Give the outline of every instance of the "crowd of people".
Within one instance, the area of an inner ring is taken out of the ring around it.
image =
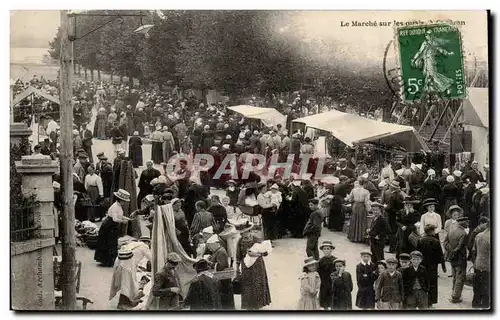
[[[96,261],[110,267],[129,260],[136,254],[119,244],[119,238],[129,235],[148,244],[151,240],[159,205],[170,206],[175,227],[173,239],[181,248],[167,257],[165,266],[154,275],[153,295],[162,301],[160,308],[173,309],[188,305],[193,309],[233,309],[235,292],[241,292],[243,309],[259,309],[272,303],[263,259],[271,250],[258,247],[266,240],[274,248],[276,239],[289,237],[306,238],[304,272],[300,279],[301,287],[298,309],[351,309],[353,284],[358,286],[355,306],[364,309],[426,309],[438,303],[438,265],[447,273],[446,261],[450,263],[453,282],[451,303],[459,303],[469,270],[467,262],[471,261],[474,267],[472,308],[490,307],[490,216],[489,167],[485,165],[482,172],[470,154],[463,156],[453,166],[444,164],[444,156],[438,153],[418,154],[398,160],[364,145],[351,150],[332,138],[324,173],[331,175],[324,179],[315,179],[314,175],[317,159],[310,160],[306,174],[300,171],[301,155],[315,153],[315,137],[293,129],[291,119],[324,110],[298,93],[289,104],[274,96],[263,102],[252,99],[249,104],[273,106],[289,117],[284,126],[268,127],[230,112],[225,103],[214,103],[206,106],[193,96],[181,97],[175,90],[131,89],[123,85],[79,83],[75,86],[74,169],[75,211],[77,220],[102,221],[95,256]],[[291,153],[295,161],[291,176],[287,176],[282,168],[270,175],[268,165],[259,173],[252,172],[247,179],[234,178],[227,174],[213,178],[226,156],[235,154],[240,177],[248,154],[261,154],[269,158],[275,153],[283,163]],[[361,260],[356,269],[356,281],[345,271],[346,261],[333,256],[334,244],[330,241],[319,242],[323,228],[345,233],[350,242],[368,243],[370,250],[361,252]],[[183,261],[193,261],[197,273],[189,290],[183,293],[175,269]],[[116,154],[112,164],[102,152],[97,154],[98,163],[93,164],[92,139],[111,139]],[[145,281],[131,294],[121,292],[119,308],[133,308],[141,302]],[[181,155],[192,156],[199,153],[211,154],[216,164],[210,169],[194,167]],[[58,130],[54,129],[45,144],[34,151],[57,156]],[[97,110],[94,128],[88,128],[88,119],[78,116],[83,102]],[[232,268],[236,269],[236,279],[215,280],[210,271],[221,272]],[[151,159],[143,161],[142,143],[145,138],[152,141]],[[174,155],[180,159],[173,174],[168,172],[167,164]],[[225,196],[210,195],[210,188],[224,189]],[[54,181],[57,202],[60,179],[56,174]],[[262,236],[257,240],[255,226],[262,227]],[[385,258],[385,247],[396,256]],[[135,169],[144,165],[145,169],[138,176]],[[135,270],[140,261],[134,258],[134,267],[128,269]]]

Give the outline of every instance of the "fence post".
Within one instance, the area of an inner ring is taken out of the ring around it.
[[[54,238],[55,220],[53,209],[54,193],[52,185],[52,175],[60,170],[56,161],[51,160],[50,156],[33,155],[35,156],[23,156],[21,161],[16,161],[16,171],[22,175],[22,186],[23,194],[27,195],[34,194],[38,203],[34,209],[35,221],[40,227],[40,238]]]

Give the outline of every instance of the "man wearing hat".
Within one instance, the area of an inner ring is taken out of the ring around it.
[[[436,226],[432,224],[429,224],[424,227],[425,233],[418,241],[416,250],[420,252],[423,257],[422,266],[425,267],[427,274],[429,286],[428,293],[428,306],[430,307],[438,302],[438,266],[439,264],[443,265],[444,261],[444,257],[440,241],[439,241],[435,235]]]
[[[319,248],[323,253],[323,257],[320,258],[318,264],[318,272],[320,276],[321,282],[319,296],[319,300],[320,306],[326,310],[331,308],[332,298],[333,298],[331,274],[335,271],[334,261],[338,258],[334,256],[333,257],[332,252],[335,248],[335,247],[330,240],[323,240]]]
[[[391,231],[390,227],[386,219],[382,215],[383,204],[376,202],[372,202],[370,206],[372,211],[373,216],[374,216],[370,226],[366,231],[370,240],[370,250],[372,255],[371,257],[373,264],[380,260],[384,260],[384,252],[385,242],[387,238]]]
[[[428,295],[429,287],[427,271],[421,264],[423,257],[422,253],[418,251],[414,251],[410,253],[411,259],[411,266],[410,266],[402,271],[404,287],[404,299],[403,304],[406,309],[428,309]]]
[[[159,272],[154,275],[154,280],[152,290],[152,294],[156,297],[158,297],[158,310],[171,310],[179,307],[180,298],[182,297],[180,278],[175,269],[181,261],[181,259],[177,253],[172,252],[167,255],[167,260],[163,268]]]
[[[464,284],[466,279],[467,257],[468,231],[468,217],[461,217],[457,219],[458,226],[452,230],[447,236],[446,241],[446,245],[447,257],[452,267],[453,285],[451,300],[452,303],[459,303],[462,301],[461,297]]]
[[[404,269],[409,267],[410,265],[410,261],[411,259],[410,254],[406,253],[401,253],[399,256],[399,261],[400,267],[398,271],[402,272]]]
[[[313,257],[317,260],[319,260],[318,240],[321,234],[322,226],[322,218],[321,213],[318,208],[319,200],[317,199],[309,199],[309,206],[311,211],[312,211],[306,224],[303,231],[303,236],[307,237],[306,253],[308,257]]]
[[[151,181],[161,175],[160,171],[154,168],[153,167],[153,161],[149,160],[146,163],[146,169],[142,171],[139,180],[138,184],[139,192],[138,196],[137,203],[140,204],[142,200],[146,195],[151,194],[153,190],[153,186],[151,185]]]
[[[105,158],[104,152],[98,152],[96,156],[98,160],[98,161],[95,166],[95,173],[98,175],[100,175],[101,169],[101,161],[104,156]]]
[[[209,250],[212,254],[208,260],[213,267],[216,272],[222,271],[229,268],[229,257],[225,248],[221,244],[219,236],[214,234],[207,241],[207,246]],[[220,281],[220,288],[221,304],[221,308],[226,310],[230,310],[234,309],[234,297],[232,283],[231,279],[224,279]]]
[[[375,297],[374,284],[377,278],[377,264],[370,262],[372,254],[367,251],[363,251],[360,253],[361,257],[361,261],[356,267],[356,274],[357,280],[358,290],[356,298],[356,306],[361,309],[375,309]]]
[[[184,304],[190,307],[190,310],[217,310],[221,309],[221,300],[218,281],[214,278],[212,273],[209,272],[209,265],[208,261],[204,259],[201,259],[192,265],[197,272],[197,276],[192,281],[190,285],[189,290],[184,300]]]
[[[340,158],[338,161],[338,167],[335,176],[339,177],[342,176],[346,176],[348,179],[350,181],[354,179],[354,171],[351,169],[347,167],[347,159],[344,158]]]
[[[80,153],[78,157],[78,161],[75,164],[73,168],[73,172],[76,173],[82,182],[85,180],[86,171],[86,167],[88,167],[87,162],[88,164],[88,155],[85,153]]]
[[[397,239],[396,258],[399,259],[401,253],[410,253],[415,249],[413,244],[409,241],[410,234],[417,231],[414,223],[420,222],[420,214],[415,210],[414,206],[420,202],[412,197],[407,197],[404,201],[404,208],[398,211],[396,217],[396,223],[398,227],[396,235]]]
[[[404,208],[404,199],[405,197],[400,187],[400,182],[399,184],[396,178],[390,182],[389,187],[390,192],[388,198],[383,200],[386,205],[386,212],[391,230],[389,237],[390,246],[389,251],[391,254],[396,252],[397,239],[396,235],[398,230],[397,219],[398,212]]]
[[[404,286],[402,274],[398,271],[396,269],[398,262],[396,259],[391,257],[386,260],[387,266],[387,270],[379,275],[379,281],[378,285],[376,289],[375,297],[376,301],[381,301],[380,305],[382,310],[394,310],[401,309],[404,293]]]

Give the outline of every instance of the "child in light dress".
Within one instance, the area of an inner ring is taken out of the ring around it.
[[[301,294],[298,304],[297,310],[320,310],[319,299],[319,293],[321,284],[321,280],[319,275],[317,271],[318,263],[313,257],[309,257],[304,261],[303,274],[299,278],[300,282],[301,280],[300,296]]]
[[[271,203],[272,205],[276,205],[276,209],[280,209],[279,208],[282,202],[282,195],[277,184],[273,184],[270,189],[270,191],[266,192],[265,196],[270,198]]]

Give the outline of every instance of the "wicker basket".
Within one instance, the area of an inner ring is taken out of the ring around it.
[[[233,279],[235,272],[234,268],[229,268],[222,271],[217,271],[213,273],[215,279],[216,278],[218,280],[224,280]]]

